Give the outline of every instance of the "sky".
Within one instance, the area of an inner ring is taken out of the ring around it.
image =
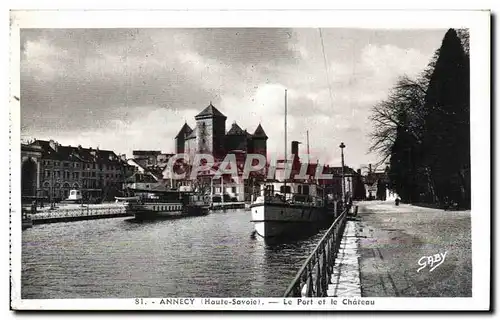
[[[260,122],[268,136],[268,155],[284,154],[284,92],[287,88],[288,127],[288,141],[297,140],[301,142],[301,155],[305,155],[307,130],[309,132],[310,160],[337,166],[341,164],[339,143],[345,142],[345,164],[355,168],[379,161],[379,155],[369,153],[371,124],[368,118],[373,105],[385,98],[399,76],[415,76],[424,69],[440,45],[446,30],[320,29],[239,28],[213,29],[21,29],[21,138],[26,139],[53,139],[61,144],[106,149],[132,157],[132,150],[160,150],[168,154],[175,151],[174,138],[186,120],[193,129],[195,125],[194,116],[211,103],[227,116],[226,131],[234,121],[252,134]]]

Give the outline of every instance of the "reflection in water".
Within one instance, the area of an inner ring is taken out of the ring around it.
[[[139,222],[129,218],[120,218],[40,225],[23,232],[22,263],[22,298],[27,299],[58,298],[97,298],[102,297],[117,298],[174,296],[183,297],[236,297],[281,296],[324,232],[308,237],[291,241],[267,241],[258,236],[252,237],[253,228],[248,211],[234,210],[212,213],[206,216],[169,220]]]

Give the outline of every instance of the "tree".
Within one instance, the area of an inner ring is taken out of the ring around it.
[[[425,166],[429,168],[438,199],[442,202],[455,201],[466,207],[470,206],[470,152],[470,127],[469,112],[470,108],[469,57],[464,51],[464,47],[455,30],[450,28],[445,36],[430,80],[425,98],[425,112],[424,124],[425,128],[421,152],[423,156]]]
[[[382,160],[378,164],[384,163],[392,154],[392,149],[397,137],[397,127],[403,128],[418,141],[420,141],[423,121],[423,114],[422,110],[426,92],[426,80],[423,76],[414,80],[406,76],[402,76],[391,90],[387,99],[380,102],[373,107],[370,119],[373,124],[373,130],[371,134],[372,144],[370,148],[370,152],[377,152],[382,156]]]

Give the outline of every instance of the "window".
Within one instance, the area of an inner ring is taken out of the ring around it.
[[[68,162],[64,162],[63,165],[63,167],[67,168],[68,166],[69,168],[69,163]]]
[[[45,172],[45,177],[50,177],[50,172],[51,171],[47,170]]]
[[[96,172],[92,172],[92,177],[96,177]]]
[[[96,165],[94,162],[92,165],[92,169],[96,169]]]
[[[308,185],[304,185],[303,187],[302,185],[302,192],[303,190],[302,194],[307,195],[309,195],[309,187]]]
[[[280,192],[283,193],[291,193],[291,189],[290,186],[281,186],[280,188]]]
[[[232,193],[235,194],[236,192],[236,187],[232,187]]]

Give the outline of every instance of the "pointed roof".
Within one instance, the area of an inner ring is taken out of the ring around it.
[[[190,132],[186,137],[185,139],[187,140],[191,139],[196,138],[197,130],[196,128]]]
[[[253,135],[254,138],[268,138],[266,134],[261,125],[262,124],[259,124],[255,131]]]
[[[196,120],[206,118],[213,118],[217,117],[226,119],[227,117],[223,114],[217,109],[213,106],[211,102],[210,103],[208,107],[207,107],[201,112],[197,115],[195,117]]]
[[[245,131],[242,130],[235,121],[232,125],[231,129],[228,131],[226,135],[246,135]]]
[[[193,131],[187,123],[185,123],[175,138],[177,138],[181,136],[186,136],[188,135]]]

